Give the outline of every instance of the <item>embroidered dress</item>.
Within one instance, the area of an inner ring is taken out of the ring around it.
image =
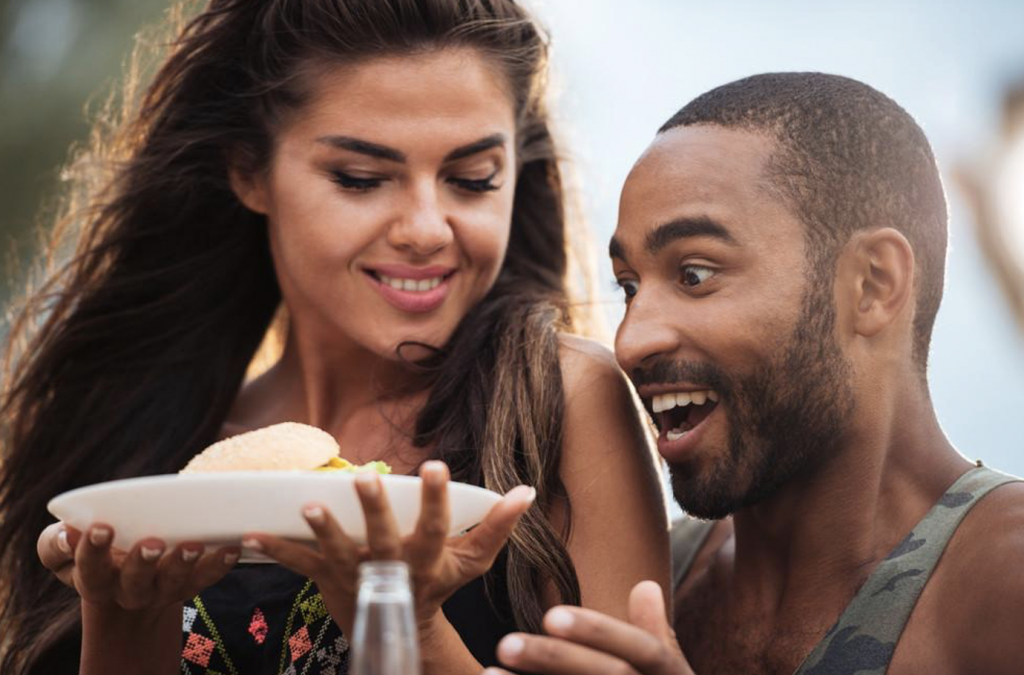
[[[328,613],[322,597],[313,582],[275,564],[240,565],[221,581],[186,604],[183,615],[183,647],[181,669],[182,675],[342,675],[347,672],[350,655],[348,642]],[[461,589],[443,605],[443,611],[474,656],[485,666],[496,665],[494,654],[497,643],[504,635],[517,629],[512,620],[504,580],[504,558],[502,554],[489,581],[495,603],[488,599],[483,579],[476,580]]]

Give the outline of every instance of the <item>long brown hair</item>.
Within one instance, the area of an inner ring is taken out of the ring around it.
[[[309,97],[302,73],[310,63],[335,63],[456,46],[475,48],[503,70],[515,100],[519,165],[508,254],[493,291],[465,317],[429,369],[430,395],[417,420],[415,442],[436,448],[458,480],[479,482],[500,492],[520,483],[536,486],[539,497],[507,548],[506,575],[516,622],[527,631],[540,628],[542,587],[553,587],[562,602],[579,604],[579,585],[564,544],[568,532],[555,532],[545,516],[557,500],[568,506],[558,474],[564,408],[556,330],[569,325],[565,204],[561,172],[544,102],[548,42],[536,23],[512,0],[213,0],[187,23],[180,5],[170,16],[177,37],[142,97],[134,95],[141,70],[130,70],[118,116],[96,125],[90,146],[68,165],[69,189],[51,234],[48,261],[70,251],[69,261],[51,269],[11,325],[0,405],[0,570],[3,576],[0,612],[0,671],[13,674],[38,670],[61,649],[75,649],[78,597],[38,563],[34,543],[51,519],[44,506],[52,496],[75,487],[123,477],[174,472],[215,439],[282,298],[271,266],[264,218],[244,209],[228,186],[227,156],[256,172],[268,164],[276,126]]]

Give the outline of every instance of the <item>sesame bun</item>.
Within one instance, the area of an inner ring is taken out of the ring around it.
[[[339,453],[339,446],[331,435],[318,428],[303,424],[288,422],[270,426],[237,435],[212,444],[188,463],[181,473],[243,471],[309,470],[326,464]]]

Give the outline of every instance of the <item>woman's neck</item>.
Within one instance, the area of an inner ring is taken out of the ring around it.
[[[407,472],[427,458],[428,450],[413,447],[411,441],[416,416],[426,400],[427,390],[410,369],[399,361],[384,358],[350,343],[333,342],[329,345],[305,339],[294,330],[290,330],[281,359],[267,371],[244,386],[225,425],[224,436],[285,421],[296,421],[318,427],[332,434],[342,447],[342,455],[353,462],[381,459],[393,464],[396,472]]]

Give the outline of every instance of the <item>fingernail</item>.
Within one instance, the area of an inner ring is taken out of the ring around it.
[[[325,518],[325,514],[323,508],[319,506],[309,506],[304,509],[303,513],[307,520],[319,525],[323,523]]]
[[[98,547],[106,545],[110,540],[111,536],[111,532],[108,528],[102,527],[95,527],[90,530],[89,539],[92,544]]]
[[[432,484],[439,484],[445,480],[444,473],[446,468],[444,463],[436,460],[427,461],[423,466],[423,477],[428,480]]]
[[[240,558],[240,554],[236,552],[231,552],[226,554],[225,553],[223,560],[225,565],[232,566],[236,564]]]
[[[532,504],[536,497],[536,489],[532,487],[520,485],[515,488],[508,493],[515,501],[521,501],[525,503]]]
[[[516,657],[522,653],[525,647],[525,643],[520,637],[513,635],[509,635],[502,639],[498,646],[498,653],[500,658],[505,659]]]
[[[242,546],[247,549],[260,552],[264,550],[263,544],[258,539],[252,538],[247,538],[242,540]]]
[[[67,530],[61,529],[58,534],[57,539],[57,546],[60,551],[67,555],[73,555],[73,551],[68,540]]]
[[[199,558],[201,554],[201,550],[195,549],[190,549],[186,548],[181,550],[181,554],[182,560],[187,563],[192,562]]]
[[[366,496],[375,497],[379,491],[379,487],[376,475],[372,474],[359,474],[356,479],[357,483],[361,486],[362,491]]]
[[[549,611],[545,618],[545,623],[548,628],[561,632],[568,631],[572,626],[574,619],[573,615],[567,610],[560,608],[556,608]]]
[[[140,550],[142,559],[147,562],[151,562],[159,558],[163,551],[162,547],[152,547],[143,545]]]

